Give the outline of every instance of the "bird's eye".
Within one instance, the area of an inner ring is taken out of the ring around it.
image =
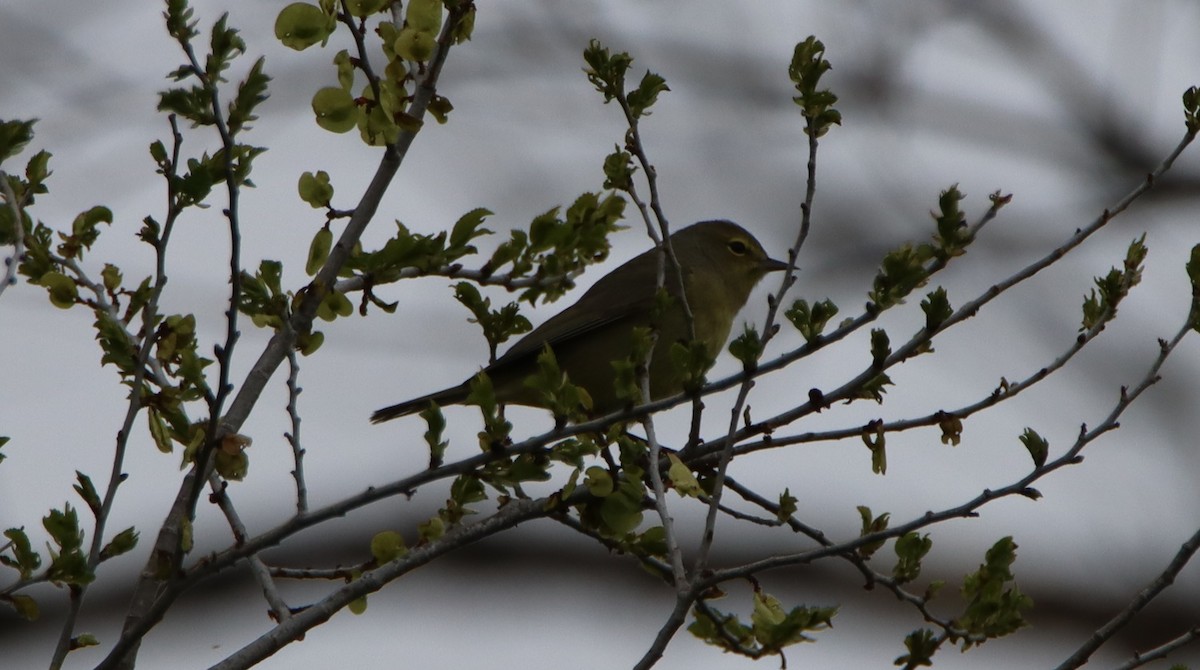
[[[749,250],[749,248],[745,241],[738,239],[733,239],[727,245],[728,249],[734,254],[738,256],[746,254]]]

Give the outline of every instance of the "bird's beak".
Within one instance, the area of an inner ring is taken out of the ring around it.
[[[785,270],[789,264],[785,262],[777,260],[767,257],[762,260],[761,267],[764,273],[768,273],[772,272]]]

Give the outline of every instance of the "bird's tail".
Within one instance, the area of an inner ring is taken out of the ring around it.
[[[460,403],[466,399],[469,389],[467,383],[446,389],[397,404],[377,410],[372,414],[370,419],[371,423],[376,424],[388,421],[424,410],[432,404],[445,405]]]

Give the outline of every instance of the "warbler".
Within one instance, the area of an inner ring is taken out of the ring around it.
[[[520,339],[496,361],[482,369],[491,380],[498,403],[542,406],[543,396],[524,381],[537,370],[537,356],[548,346],[570,382],[586,391],[593,402],[587,413],[595,417],[619,410],[627,403],[617,396],[613,361],[628,359],[633,346],[633,328],[650,326],[655,317],[659,249],[651,249],[629,260],[597,281],[580,299]],[[684,296],[691,311],[695,340],[702,345],[707,358],[705,370],[710,368],[729,336],[735,316],[745,304],[753,288],[766,274],[785,269],[788,264],[771,258],[754,236],[737,224],[726,220],[711,220],[684,227],[670,236],[671,247],[679,265],[679,274],[668,261],[664,268],[664,287],[671,298],[654,323],[658,335],[648,369],[650,400],[681,393],[683,384],[669,354],[670,344],[692,340],[683,302]],[[445,405],[462,403],[469,397],[471,378],[458,385],[381,409],[372,414],[371,423],[380,423],[420,411],[434,403]],[[679,275],[685,291],[680,296]]]

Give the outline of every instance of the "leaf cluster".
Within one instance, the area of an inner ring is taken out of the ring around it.
[[[280,10],[275,23],[275,36],[288,48],[303,50],[316,45],[325,46],[341,21],[355,37],[358,51],[354,56],[347,50],[340,50],[333,59],[339,86],[321,88],[313,96],[311,104],[317,124],[329,132],[344,133],[357,128],[364,143],[375,147],[396,144],[402,132],[419,130],[422,122],[408,110],[418,78],[435,57],[444,38],[456,43],[469,39],[473,30],[475,10],[472,4],[439,0],[415,0],[405,3],[403,21],[398,25],[390,19],[394,0],[355,0],[346,3],[344,14],[335,0],[320,0],[316,3],[293,2]],[[371,66],[371,56],[364,46],[368,20],[379,14],[385,15],[374,27],[385,64],[381,75]],[[445,123],[453,105],[443,96],[434,94],[427,108],[439,123]],[[443,24],[450,20],[449,31]]]

